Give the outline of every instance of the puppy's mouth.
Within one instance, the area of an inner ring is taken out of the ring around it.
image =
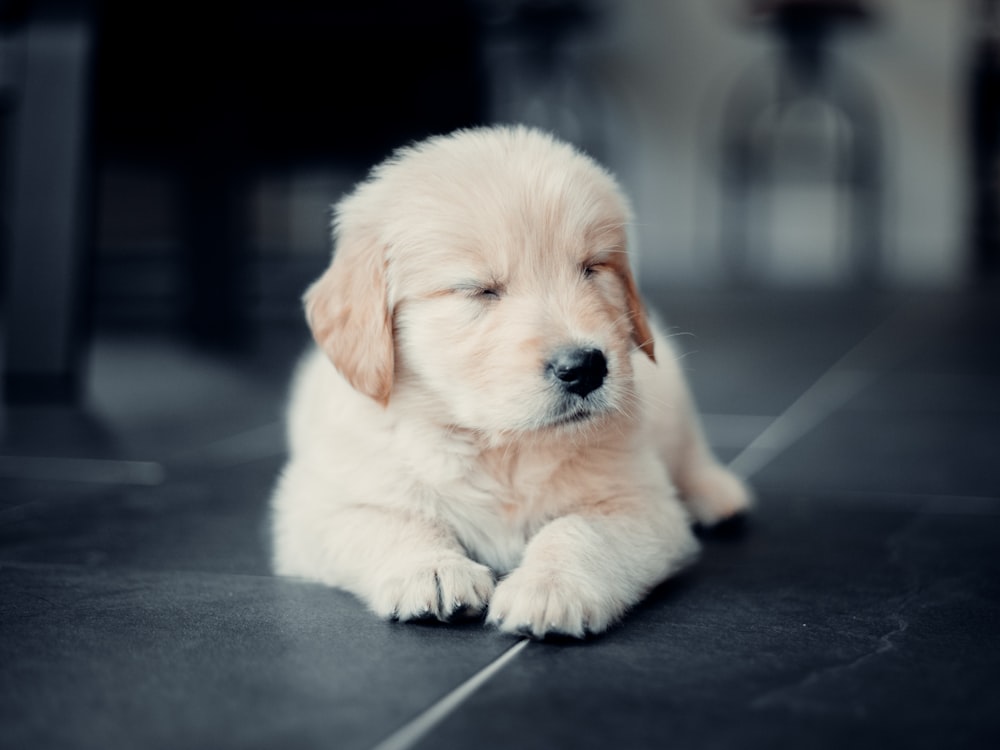
[[[560,426],[577,423],[589,420],[593,414],[590,410],[584,409],[580,409],[568,415],[564,415],[556,418],[551,424],[551,426]]]
[[[593,404],[579,404],[568,407],[560,414],[553,416],[551,420],[547,422],[546,427],[561,427],[590,421],[600,415],[604,410],[600,406]]]

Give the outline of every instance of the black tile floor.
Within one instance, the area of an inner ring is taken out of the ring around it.
[[[653,294],[687,353],[684,360],[714,444],[757,488],[760,506],[745,530],[707,536],[700,564],[659,589],[612,632],[586,642],[523,642],[473,624],[403,625],[375,621],[350,595],[268,574],[266,498],[283,457],[281,411],[289,368],[306,340],[301,326],[274,327],[261,336],[251,355],[213,356],[155,336],[100,335],[92,351],[86,410],[6,408],[0,416],[0,748],[606,748],[996,748],[1000,739],[1000,305],[974,295],[858,298],[829,295],[726,296]]]

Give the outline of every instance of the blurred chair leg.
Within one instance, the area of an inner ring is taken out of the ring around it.
[[[768,239],[756,236],[754,224],[764,225],[771,219],[767,201],[775,176],[772,161],[779,154],[777,137],[781,119],[796,102],[817,99],[841,114],[848,134],[847,146],[838,157],[832,179],[834,187],[845,184],[850,191],[851,222],[847,226],[851,281],[861,287],[876,287],[884,272],[882,145],[877,105],[860,78],[842,72],[839,85],[829,85],[819,80],[805,79],[805,84],[794,82],[795,72],[778,68],[778,93],[753,89],[755,79],[763,76],[757,71],[738,79],[722,117],[720,215],[721,254],[732,284],[752,284],[755,280],[753,270],[765,257]],[[771,116],[761,125],[767,113]]]
[[[23,30],[23,78],[13,114],[13,149],[10,164],[10,224],[6,298],[4,397],[9,402],[74,400],[78,394],[82,327],[83,257],[89,220],[86,204],[92,28],[86,3],[58,4],[58,12],[48,16],[45,2]]]
[[[766,66],[754,66],[738,79],[722,114],[720,151],[721,155],[720,216],[721,259],[726,280],[733,286],[747,286],[760,281],[759,272],[754,271],[755,263],[760,261],[764,248],[757,247],[757,224],[765,206],[765,197],[759,187],[768,183],[769,154],[762,140],[759,122],[771,110],[776,110],[777,105],[766,92],[759,88],[759,81],[768,74]]]

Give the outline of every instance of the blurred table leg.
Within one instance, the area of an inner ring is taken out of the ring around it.
[[[74,400],[79,388],[85,260],[89,218],[87,208],[87,163],[90,97],[90,64],[93,31],[87,3],[39,3],[22,31],[23,72],[13,111],[13,147],[10,160],[10,243],[7,265],[4,395],[8,402]]]

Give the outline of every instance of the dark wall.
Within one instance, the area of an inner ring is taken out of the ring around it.
[[[180,2],[157,4],[112,0],[103,3],[99,21],[96,100],[97,142],[104,152],[146,157],[204,145],[204,139],[215,137],[247,150],[256,160],[329,157],[367,160],[407,140],[481,121],[483,102],[478,19],[464,0],[440,0],[430,3],[384,0],[357,2],[206,3]]]
[[[261,270],[249,256],[248,190],[261,171],[332,165],[359,173],[402,144],[433,134],[482,123],[487,95],[483,81],[481,26],[472,4],[461,0],[418,3],[395,0],[370,0],[366,2],[192,3],[150,4],[113,0],[102,4],[97,23],[94,124],[95,162],[97,172],[111,164],[153,166],[176,186],[178,243],[164,255],[131,256],[125,265],[110,257],[98,258],[99,289],[114,287],[123,298],[151,276],[178,280],[160,308],[192,334],[213,344],[237,341],[249,310],[259,306]],[[306,274],[315,272],[311,267],[294,273],[267,295],[285,298],[294,309]],[[273,290],[272,278],[288,271],[273,258],[268,261],[263,287]],[[105,216],[121,208],[103,205]]]

